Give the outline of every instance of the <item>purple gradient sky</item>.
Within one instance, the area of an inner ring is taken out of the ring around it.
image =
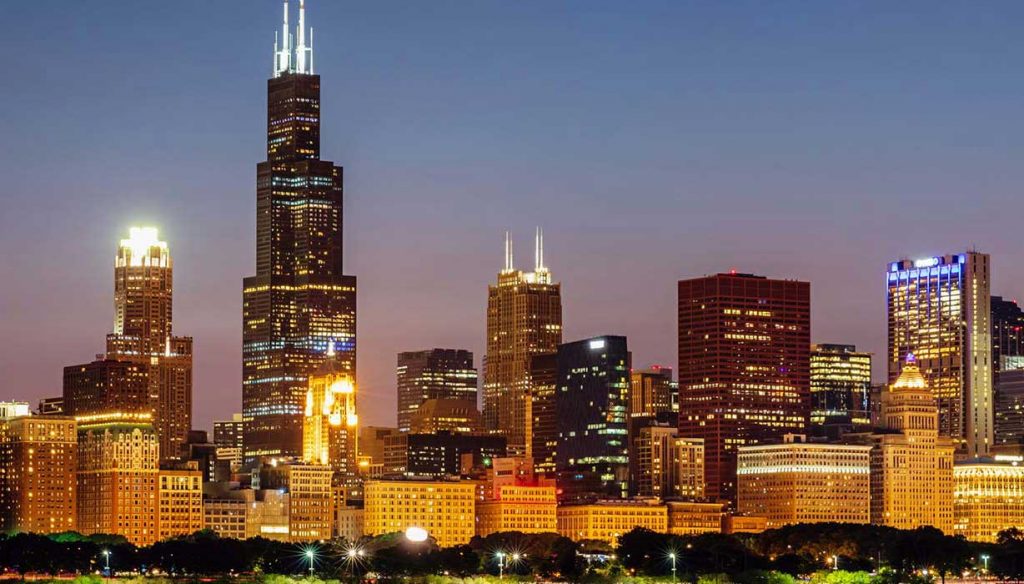
[[[1024,263],[1021,259],[1022,111],[1022,2],[775,2],[465,1],[357,3],[309,0],[323,82],[324,156],[346,166],[346,271],[359,277],[359,368],[364,422],[394,423],[394,353],[435,346],[469,348],[482,358],[486,289],[502,262],[502,231],[512,228],[521,264],[530,258],[533,226],[545,227],[548,264],[563,285],[566,340],[602,333],[627,335],[637,364],[675,364],[675,280],[730,269],[812,281],[813,341],[854,343],[878,353],[884,350],[883,270],[892,258],[959,251],[970,245],[993,254],[994,292],[1013,297],[1024,289]],[[263,158],[265,85],[280,5],[275,1],[67,2],[39,1],[7,4],[0,47],[6,63],[0,100],[0,333],[0,399],[35,399],[60,393],[62,366],[91,360],[112,325],[112,264],[116,243],[132,223],[156,224],[170,244],[176,265],[175,332],[195,336],[195,422],[200,429],[240,408],[240,280],[254,271],[254,164]]]

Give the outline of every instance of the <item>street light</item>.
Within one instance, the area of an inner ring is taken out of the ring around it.
[[[838,570],[838,558],[837,554],[832,556],[833,564],[833,570]]]
[[[988,561],[990,556],[986,554],[981,554],[981,558],[984,564],[984,569],[987,573],[988,571]]]
[[[305,553],[309,560],[309,568],[310,576],[312,577],[314,573],[314,569],[315,551],[312,549],[307,549]]]
[[[674,552],[670,552],[668,555],[671,561],[672,578],[674,582],[676,579],[676,555]]]
[[[103,550],[103,554],[105,558],[105,569],[109,577],[110,574],[110,560],[111,552],[108,550]]]
[[[505,554],[501,551],[496,552],[496,556],[498,559],[499,575],[499,579],[503,579],[504,561]]]

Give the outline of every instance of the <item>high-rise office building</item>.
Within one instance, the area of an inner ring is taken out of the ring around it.
[[[77,446],[76,423],[72,418],[53,416],[26,416],[0,420],[0,530],[6,533],[29,532],[44,534],[76,531],[76,486]]]
[[[150,227],[132,227],[129,233],[129,239],[121,239],[115,262],[115,316],[113,333],[106,337],[106,358],[147,366],[151,392],[156,398],[153,423],[159,439],[161,460],[179,459],[191,425],[192,395],[192,338],[173,336],[173,262],[166,242],[159,239],[157,229]]]
[[[675,390],[672,383],[672,369],[667,367],[653,366],[647,369],[635,370],[631,373],[631,382],[629,406],[629,418],[649,416],[653,417],[660,413],[672,411],[674,399],[673,394]]]
[[[320,77],[313,72],[312,47],[306,44],[305,11],[301,1],[295,47],[287,24],[288,6],[286,1],[282,43],[274,53],[274,75],[268,82],[267,160],[257,164],[256,241],[256,274],[243,280],[243,405],[246,459],[251,461],[262,456],[302,454],[304,405],[308,378],[324,361],[333,342],[341,368],[355,379],[356,347],[356,278],[343,274],[343,168],[320,158]]]
[[[1005,299],[999,296],[991,296],[992,359],[991,363],[994,372],[1024,368],[1024,313],[1015,300]]]
[[[995,448],[997,452],[1018,454],[1024,452],[1024,369],[1016,369],[1008,370],[1004,369],[996,375],[994,417],[995,431]]]
[[[483,433],[482,417],[475,401],[456,399],[429,399],[421,404],[415,411],[410,420],[410,433],[421,434],[430,434],[442,432],[447,432],[461,434],[479,434]]]
[[[63,413],[83,421],[140,421],[152,423],[159,438],[161,460],[179,459],[191,425],[192,362],[192,337],[174,337],[172,329],[173,265],[167,243],[159,239],[156,228],[132,227],[128,239],[121,239],[115,260],[114,331],[106,337],[106,353],[90,363],[65,367],[62,405]]]
[[[558,441],[556,456],[556,469],[593,474],[600,478],[602,494],[617,497],[626,496],[628,484],[628,457],[627,414],[629,397],[631,358],[625,337],[611,335],[591,338],[561,345],[558,349],[558,383],[556,394]]]
[[[704,439],[707,495],[712,497],[735,501],[736,451],[737,447],[781,440],[785,433],[804,433],[810,413],[810,285],[806,282],[770,279],[746,274],[728,273],[680,281],[678,287],[679,436]]]
[[[954,440],[939,431],[940,414],[935,399],[912,354],[907,356],[900,375],[881,396],[881,425],[886,431],[872,436],[871,469],[871,522],[901,529],[913,529],[923,526],[932,526],[950,534],[953,528],[953,474]]]
[[[477,385],[478,375],[474,365],[473,353],[467,350],[434,348],[430,350],[398,353],[397,364],[398,426],[401,431],[409,431],[412,417],[420,406],[429,399],[450,399],[470,401],[475,404],[477,400]]]
[[[866,352],[857,352],[855,345],[817,344],[812,347],[810,359],[811,424],[821,426],[837,425],[856,426],[869,426],[870,419],[871,354]]]
[[[679,438],[676,426],[651,425],[640,428],[636,436],[630,443],[629,459],[630,463],[630,495],[644,497],[677,498],[692,500],[703,498],[705,477],[703,439]]]
[[[554,476],[556,469],[556,456],[558,437],[556,401],[558,368],[557,367],[557,352],[531,356],[528,372],[528,380],[531,405],[530,405],[532,421],[531,454],[537,474],[546,477]]]
[[[243,448],[244,428],[244,424],[242,414],[237,413],[233,415],[231,420],[222,420],[213,422],[213,443],[220,447],[239,448]]]
[[[552,275],[543,262],[543,234],[537,230],[534,271],[527,273],[514,268],[511,240],[506,233],[504,269],[498,274],[497,283],[488,287],[486,356],[484,366],[484,423],[489,430],[497,430],[506,436],[510,453],[517,455],[530,455],[533,443],[532,406],[529,375],[531,356],[555,352],[562,339],[561,284],[553,282]]]
[[[939,413],[939,433],[956,440],[958,456],[967,458],[987,455],[994,442],[993,399],[993,373],[991,329],[990,263],[988,254],[968,252],[914,260],[902,260],[890,263],[886,277],[888,293],[888,371],[890,384],[899,378],[902,358],[909,353],[915,354],[921,371],[937,401]]]
[[[64,406],[65,414],[79,419],[84,422],[93,422],[101,420],[119,420],[152,423],[158,397],[154,392],[148,364],[110,359],[102,359],[86,364],[65,367],[63,375]]]
[[[357,463],[358,417],[356,411],[356,390],[352,379],[345,367],[332,358],[323,363],[317,371],[309,376],[309,387],[306,394],[303,439],[303,460],[308,463],[326,465],[344,477],[351,478],[357,474]]]
[[[157,541],[159,444],[155,431],[151,424],[103,422],[79,424],[78,434],[77,497],[77,530],[84,534],[110,534],[123,536],[135,545],[150,545]]]

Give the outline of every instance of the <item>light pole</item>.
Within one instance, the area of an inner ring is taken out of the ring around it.
[[[674,552],[670,552],[669,557],[671,561],[672,578],[674,582],[676,579],[676,555]]]
[[[103,554],[105,558],[105,570],[108,576],[110,575],[110,558],[111,552],[108,550],[103,550]]]
[[[499,575],[499,579],[503,579],[504,559],[505,554],[501,551],[496,552],[496,556],[498,559]]]
[[[982,554],[981,557],[982,560],[984,565],[984,569],[987,574],[988,571],[988,561],[990,556],[986,554]]]
[[[309,568],[310,576],[312,577],[314,573],[314,568],[315,552],[313,549],[307,549],[306,554],[309,560]]]
[[[833,564],[833,570],[838,570],[838,558],[837,554],[832,556]]]

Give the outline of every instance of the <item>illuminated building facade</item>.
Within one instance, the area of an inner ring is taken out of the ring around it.
[[[238,413],[233,415],[231,420],[213,421],[213,442],[219,447],[225,447],[243,449],[244,425],[242,414]]]
[[[153,425],[141,423],[84,423],[80,421],[78,431],[77,514],[78,531],[85,535],[96,534],[121,535],[135,545],[150,545],[157,541],[158,485],[159,443]]]
[[[556,352],[562,338],[561,284],[553,282],[552,275],[543,262],[543,234],[538,230],[536,241],[535,270],[527,274],[514,268],[511,240],[506,233],[504,269],[498,274],[497,284],[488,287],[486,359],[484,364],[483,409],[484,422],[487,429],[499,431],[507,437],[509,452],[518,455],[531,455],[533,419],[529,372],[532,356]]]
[[[435,348],[430,350],[398,353],[397,364],[398,426],[401,431],[410,432],[413,416],[421,405],[430,400],[458,400],[476,403],[478,376],[474,363],[473,353],[467,350]]]
[[[749,446],[741,447],[738,453],[738,512],[747,514],[767,517],[767,528],[776,528],[791,524],[830,522],[868,524],[871,517],[871,445],[807,443],[802,436],[789,435],[783,444]]]
[[[940,435],[954,438],[961,459],[987,455],[994,442],[993,397],[993,378],[990,281],[990,263],[988,254],[967,252],[916,260],[903,260],[890,263],[886,278],[888,293],[888,363],[889,383],[894,382],[900,374],[901,361],[906,354],[913,353],[931,391],[937,400],[939,415],[938,430]]]
[[[940,416],[936,402],[913,355],[908,355],[899,378],[881,396],[881,424],[888,432],[872,435],[873,447],[871,455],[871,522],[901,529],[914,529],[921,526],[932,526],[946,533],[953,533],[953,471],[954,441],[939,431]]]
[[[637,527],[649,529],[658,533],[666,533],[668,526],[667,507],[653,500],[626,500],[607,500],[581,505],[562,505],[557,508],[557,533],[574,541],[591,540],[604,541],[614,546],[618,544],[618,537]]]
[[[630,494],[634,496],[668,498],[698,499],[704,497],[704,445],[702,439],[680,438],[676,427],[647,426],[640,429],[630,448]]]
[[[602,486],[602,494],[612,497],[622,497],[628,493],[628,454],[627,413],[629,401],[631,359],[625,336],[602,336],[560,345],[558,349],[558,383],[556,397],[558,440],[556,459],[556,469],[589,473],[599,476]]]
[[[333,536],[334,498],[332,487],[333,472],[329,466],[310,464],[287,464],[287,489],[289,497],[288,516],[289,540],[297,542],[327,540]]]
[[[0,529],[4,532],[28,532],[47,534],[76,530],[76,486],[77,446],[76,423],[72,418],[52,416],[21,416],[0,421]]]
[[[995,543],[1000,531],[1024,525],[1024,466],[1020,466],[1021,458],[1015,456],[1013,462],[997,459],[979,459],[955,464],[953,468],[954,493],[953,506],[954,520],[953,533],[972,541]]]
[[[698,535],[704,533],[717,533],[722,531],[722,525],[726,510],[726,504],[718,502],[666,501],[668,517],[668,533],[674,535]]]
[[[817,344],[812,347],[810,358],[811,423],[818,426],[841,425],[866,427],[870,424],[871,353],[857,352],[855,345]]]
[[[358,417],[356,413],[356,391],[352,378],[345,368],[333,359],[328,359],[314,374],[310,375],[305,403],[303,439],[303,460],[311,464],[326,465],[344,477],[354,477],[357,473],[357,463]]]
[[[6,402],[0,402],[0,420],[31,415],[29,402],[11,401]]]
[[[738,447],[777,441],[786,433],[804,433],[810,413],[810,285],[806,282],[769,279],[752,275],[728,273],[680,281],[678,287],[679,436],[704,439],[707,495],[714,498],[735,501],[736,451]]]
[[[191,428],[192,394],[192,338],[173,336],[173,262],[166,242],[159,239],[157,229],[152,227],[131,227],[128,238],[120,241],[115,262],[115,316],[113,333],[106,337],[106,358],[147,366],[151,391],[156,399],[153,422],[160,442],[161,460],[181,459],[188,432]]]
[[[203,528],[212,531],[222,538],[245,539],[250,536],[247,526],[249,522],[247,520],[250,506],[254,503],[254,491],[250,489],[233,491],[232,496],[221,496],[202,499],[203,513]]]
[[[402,532],[411,527],[423,528],[441,548],[468,543],[475,533],[475,485],[469,482],[417,481],[374,481],[366,482],[364,493],[364,529],[366,536]]]
[[[305,44],[304,8],[300,8],[297,46],[290,45],[286,6],[283,44],[275,52],[273,77],[268,81],[267,160],[257,164],[256,237],[256,274],[243,280],[243,407],[246,461],[263,456],[302,456],[303,447],[303,412],[309,377],[326,359],[329,345],[333,342],[341,369],[355,379],[356,347],[356,278],[343,274],[343,168],[320,158],[320,77],[312,72],[312,48]]]
[[[63,374],[63,395],[65,414],[74,417],[141,420],[151,423],[156,407],[158,396],[150,382],[150,368],[148,364],[110,359],[102,359],[86,364],[65,367]]]
[[[476,534],[483,537],[492,533],[513,531],[524,533],[553,533],[557,531],[557,503],[555,486],[503,485],[494,488],[493,497],[476,503]]]
[[[675,390],[672,381],[672,368],[654,366],[648,369],[634,370],[631,374],[631,382],[629,406],[629,417],[653,417],[660,413],[673,411],[674,394]]]
[[[556,405],[558,367],[557,366],[557,352],[531,356],[528,374],[528,380],[531,403],[532,432],[531,439],[531,455],[538,475],[553,477],[556,471],[556,455],[558,440],[557,413]]]
[[[410,432],[416,434],[432,434],[442,432],[446,432],[462,434],[483,434],[483,426],[481,412],[477,409],[475,400],[447,399],[431,399],[420,404],[413,414],[410,421]]]
[[[179,536],[190,535],[203,528],[203,473],[196,462],[190,461],[159,469],[157,477],[157,534],[158,540]]]

